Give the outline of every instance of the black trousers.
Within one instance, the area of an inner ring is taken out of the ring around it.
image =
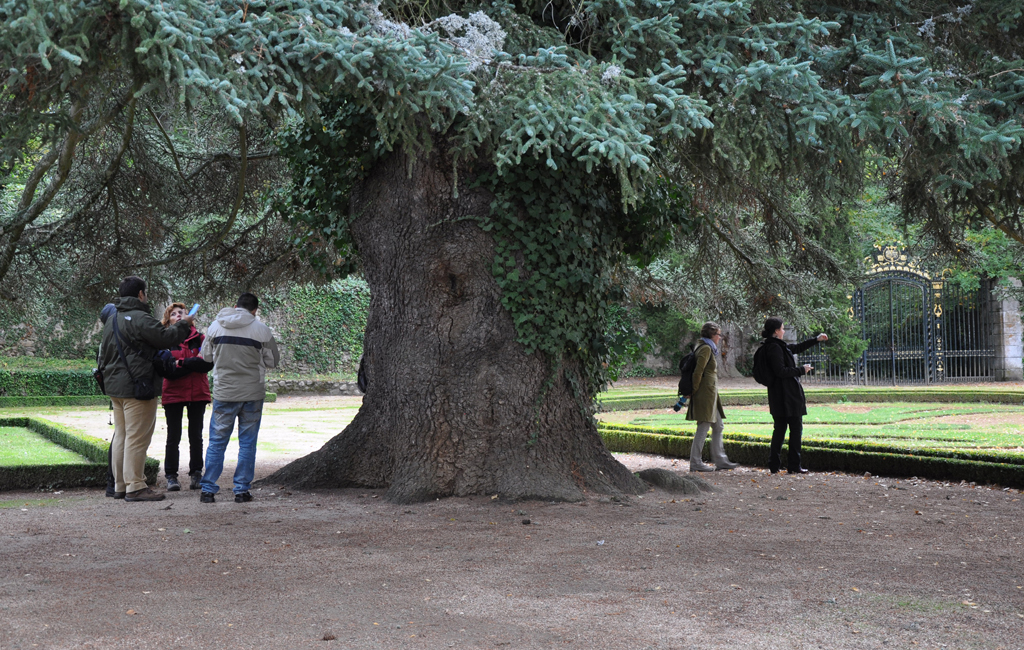
[[[183,415],[187,407],[188,423],[189,461],[189,474],[201,473],[204,465],[203,434],[204,414],[207,402],[170,403],[164,406],[167,428],[167,437],[165,453],[165,476],[176,476],[179,468],[179,445],[181,440]]]
[[[787,426],[789,429],[788,460],[787,469],[794,470],[800,468],[800,457],[802,434],[802,416],[787,417],[773,415],[774,426],[769,459],[769,469],[775,471],[781,469],[781,448],[785,439]]]

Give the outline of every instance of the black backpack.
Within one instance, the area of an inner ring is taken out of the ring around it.
[[[756,382],[765,386],[769,386],[773,383],[774,377],[769,366],[767,358],[767,348],[769,343],[765,341],[756,351],[753,358],[752,375]]]
[[[681,375],[678,387],[678,395],[690,397],[693,392],[693,384],[692,377],[696,363],[696,353],[701,345],[706,345],[706,343],[701,342],[680,360],[679,368]]]

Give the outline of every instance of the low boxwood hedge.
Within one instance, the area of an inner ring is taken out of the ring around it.
[[[21,397],[67,395],[68,396],[101,395],[98,385],[89,370],[25,369],[2,369],[0,373],[0,396],[10,396]]]
[[[821,471],[869,472],[876,475],[897,476],[914,476],[941,480],[999,484],[1011,487],[1024,487],[1024,455],[1011,452],[930,449],[916,450],[912,454],[895,446],[866,442],[826,440],[805,440],[802,449],[801,462],[805,468]],[[620,452],[639,452],[688,458],[693,437],[671,429],[655,429],[600,423],[598,429],[609,450]],[[767,466],[770,447],[770,437],[738,433],[724,435],[725,450],[730,459],[745,465]],[[783,458],[789,446],[783,445]]]
[[[60,407],[75,406],[106,406],[109,402],[109,398],[103,394],[93,396],[47,396],[25,397],[0,397],[0,408]],[[277,394],[268,392],[265,399],[266,403],[276,402]]]
[[[36,417],[0,418],[0,426],[23,427],[41,435],[56,444],[75,452],[88,459],[88,463],[60,465],[25,465],[9,467],[0,467],[0,490],[73,487],[105,486],[109,444],[104,440],[88,435],[65,426]],[[148,483],[155,483],[160,466],[159,461],[153,458],[146,458],[145,475]]]
[[[109,402],[109,398],[104,395],[78,396],[57,395],[51,396],[16,397],[6,396],[0,397],[0,408],[64,407],[69,406],[106,406]]]

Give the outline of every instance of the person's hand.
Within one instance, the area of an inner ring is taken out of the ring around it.
[[[813,366],[809,364],[805,364],[804,363],[803,368],[806,374],[810,373],[813,369]]]
[[[194,326],[194,317],[189,315],[186,315],[181,317],[180,322],[185,322],[189,324],[190,326]]]
[[[828,335],[824,333],[821,333],[816,337],[819,342],[823,342],[828,340],[829,339]]]

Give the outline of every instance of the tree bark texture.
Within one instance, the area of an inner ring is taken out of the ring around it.
[[[349,426],[318,451],[295,461],[265,480],[303,488],[349,487],[388,488],[387,497],[395,502],[415,502],[444,496],[493,495],[511,499],[580,500],[587,491],[613,494],[642,492],[644,484],[611,456],[601,440],[586,405],[592,396],[575,396],[566,375],[574,370],[571,360],[552,365],[540,354],[528,354],[518,341],[511,314],[501,304],[500,290],[493,278],[494,241],[472,218],[488,215],[492,196],[483,190],[463,190],[454,198],[451,165],[435,153],[418,157],[410,169],[408,157],[396,153],[380,161],[360,189],[354,203],[359,215],[351,227],[372,295],[363,347],[369,382],[360,412]]]

